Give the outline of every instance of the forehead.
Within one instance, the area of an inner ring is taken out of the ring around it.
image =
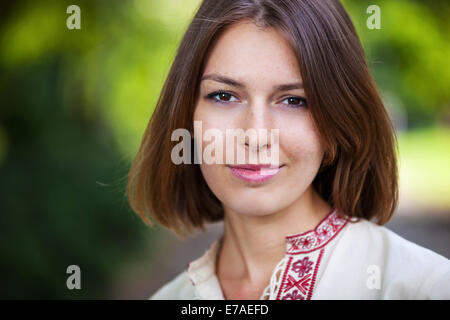
[[[289,43],[278,30],[271,28],[262,29],[250,22],[241,22],[230,27],[223,32],[212,47],[206,64],[204,74],[216,73],[228,76],[246,83],[251,83],[256,81],[263,82],[269,85],[288,80],[295,81],[301,81],[301,76],[298,63],[297,58]]]

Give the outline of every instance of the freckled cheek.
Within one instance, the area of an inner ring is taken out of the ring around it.
[[[298,162],[314,162],[321,161],[323,154],[322,146],[318,135],[314,130],[298,128],[293,130],[280,130],[280,148],[292,165]]]
[[[200,133],[196,133],[195,137],[197,142],[202,141],[202,147],[204,151],[208,146],[213,155],[215,154],[214,150],[222,146],[222,152],[224,155],[226,148],[226,130],[232,128],[229,126],[224,126],[224,123],[217,122],[211,121],[202,121],[202,131],[203,137],[200,136]],[[214,148],[211,148],[212,144],[214,144]],[[222,135],[217,135],[220,133]]]
[[[227,146],[226,145],[226,131],[238,128],[239,123],[232,117],[223,113],[214,110],[205,106],[199,105],[194,114],[194,121],[201,121],[201,126],[202,132],[195,132],[195,138],[197,142],[202,141],[202,146],[203,150],[215,141],[215,136],[216,132],[221,132],[222,136],[222,154],[225,155]],[[205,133],[208,131],[214,137],[207,141],[205,139]],[[216,148],[218,148],[220,144],[216,141]],[[213,150],[212,155],[216,154]],[[235,149],[236,151],[236,144],[234,144]],[[203,134],[203,140],[201,135],[199,134]]]

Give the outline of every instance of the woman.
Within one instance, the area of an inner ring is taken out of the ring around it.
[[[450,298],[450,264],[448,259],[398,236],[383,226],[391,217],[397,206],[398,190],[395,133],[366,64],[364,53],[350,18],[338,1],[276,0],[204,0],[186,31],[130,172],[128,192],[131,205],[148,225],[150,214],[157,222],[182,236],[209,222],[224,220],[224,232],[201,257],[190,263],[187,269],[152,295],[151,299],[407,299]],[[245,137],[236,144],[218,144],[212,153],[222,162],[181,163],[173,159],[175,143],[172,134],[176,129],[185,128],[195,137],[190,143],[196,151],[194,157],[202,158],[210,142],[194,129],[194,123],[200,123],[203,131],[212,130],[224,134],[228,130],[278,130],[278,140],[260,143],[254,136]],[[267,152],[279,155],[275,160],[250,162],[250,157]],[[236,162],[234,152],[245,154],[245,162]],[[233,157],[225,159],[224,150],[233,152]]]

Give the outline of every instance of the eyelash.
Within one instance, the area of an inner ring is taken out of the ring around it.
[[[226,101],[222,101],[215,98],[215,96],[219,95],[220,94],[225,94],[230,95],[234,97],[234,95],[228,92],[219,90],[220,91],[215,91],[207,95],[205,98],[214,102],[223,104],[232,103],[233,101],[232,102]],[[286,104],[291,108],[307,107],[307,102],[305,98],[297,96],[288,96],[290,97],[286,97],[284,100],[293,98],[296,99],[300,99],[300,103],[302,104]]]

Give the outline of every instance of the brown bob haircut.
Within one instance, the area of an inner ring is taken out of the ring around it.
[[[339,213],[344,213],[350,216],[372,220],[381,225],[389,220],[397,207],[398,195],[397,142],[394,129],[369,70],[362,47],[352,22],[342,4],[336,0],[204,0],[198,10],[183,37],[130,171],[127,192],[132,209],[140,216],[147,225],[152,225],[149,215],[162,225],[183,237],[196,229],[204,229],[204,223],[223,220],[224,214],[223,205],[210,190],[203,177],[198,163],[175,165],[171,160],[171,151],[176,142],[171,142],[171,133],[178,128],[185,128],[193,133],[193,117],[201,78],[209,51],[213,43],[228,26],[247,19],[262,28],[275,28],[283,34],[297,56],[309,107],[322,139],[325,150],[323,162],[313,182],[314,189]]]

